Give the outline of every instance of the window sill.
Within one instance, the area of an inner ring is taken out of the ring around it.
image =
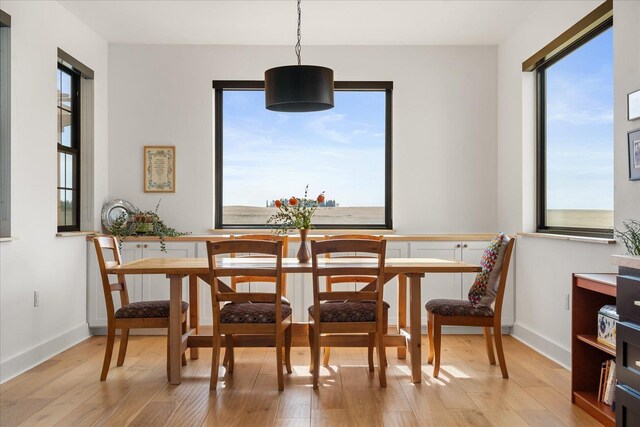
[[[10,242],[17,239],[16,237],[10,236],[8,237],[0,237],[0,243],[3,242]]]
[[[537,233],[521,232],[516,234],[520,235],[518,236],[528,237],[550,239],[570,241],[581,242],[586,243],[609,244],[615,244],[616,240],[612,238],[600,238],[594,237],[576,236],[559,234],[545,233]]]
[[[391,234],[395,233],[395,229],[311,229],[309,233],[315,235],[334,234]],[[213,234],[220,234],[224,235],[233,234],[262,234],[271,232],[271,228],[257,228],[253,229],[249,228],[237,229],[219,229],[213,228],[208,230]],[[293,236],[298,232],[292,232]]]
[[[69,237],[86,236],[95,235],[99,233],[100,232],[94,231],[74,231],[70,232],[60,232],[56,233],[56,237]]]

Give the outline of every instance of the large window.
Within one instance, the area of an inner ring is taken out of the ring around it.
[[[57,144],[58,158],[58,181],[57,185],[58,197],[58,231],[75,231],[80,230],[80,193],[79,189],[80,161],[80,107],[79,103],[80,75],[62,64],[58,64],[57,77],[57,110],[58,132]]]
[[[537,67],[538,95],[538,231],[599,236],[610,236],[613,223],[613,34],[612,21],[608,20],[549,61]]]
[[[317,211],[313,221],[316,228],[345,228],[354,229],[391,228],[391,106],[392,82],[335,82],[335,108],[326,111],[306,113],[280,113],[265,109],[264,83],[257,81],[215,81],[215,176],[216,192],[215,228],[261,228],[275,211],[273,204],[276,199],[294,196],[301,197],[307,183],[311,198],[325,190],[326,201]]]

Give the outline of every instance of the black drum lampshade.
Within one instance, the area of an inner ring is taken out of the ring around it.
[[[265,94],[266,108],[273,111],[286,112],[306,112],[327,110],[334,107],[334,81],[333,70],[327,67],[308,65],[289,65],[268,69],[265,73]]]

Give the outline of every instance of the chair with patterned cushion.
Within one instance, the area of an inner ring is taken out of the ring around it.
[[[288,251],[288,236],[279,236],[271,234],[247,234],[245,235],[230,235],[230,239],[234,240],[246,240],[277,241],[282,241],[282,257],[286,258]],[[238,276],[236,277],[231,277],[231,288],[236,292],[238,284],[248,283],[251,290],[252,284],[265,283],[275,283],[276,279],[273,277]],[[226,344],[226,350],[224,355],[223,364],[228,369],[230,373],[233,373],[234,365],[234,343],[231,337]],[[290,305],[290,301],[286,298],[287,290],[287,275],[283,274],[281,280],[282,304]],[[264,255],[251,253],[241,254],[231,253],[230,258],[264,258]]]
[[[320,365],[320,349],[323,345],[323,340],[327,334],[368,334],[370,348],[375,344],[377,348],[380,386],[386,388],[386,364],[383,339],[384,335],[383,301],[384,269],[386,244],[386,240],[356,239],[339,239],[339,240],[311,241],[312,262],[313,292],[314,304],[308,308],[309,318],[309,338],[311,353],[311,370],[313,374],[313,387],[318,388]],[[346,276],[371,276],[376,283],[372,290],[342,291],[320,291],[320,277],[333,277]],[[321,267],[318,262],[318,257],[327,254],[349,254],[356,253],[376,257],[369,263],[356,262],[350,263],[343,255],[339,262],[332,263],[330,258]],[[370,358],[369,362],[371,370],[373,362]]]
[[[213,346],[210,389],[215,391],[217,384],[222,334],[228,351],[232,348],[234,335],[262,335],[275,336],[277,368],[278,390],[284,390],[283,365],[283,346],[285,365],[288,373],[292,372],[290,360],[292,310],[290,305],[283,303],[282,296],[282,240],[275,241],[231,239],[207,242],[207,249],[212,302],[213,322]],[[241,276],[249,276],[274,279],[274,292],[235,292],[222,280]],[[264,262],[264,259],[257,260],[248,259],[239,264],[230,258],[230,254],[249,253],[257,255],[274,257],[273,263]],[[229,356],[227,375],[231,375],[233,368],[233,357]],[[225,256],[229,263],[224,262]],[[215,259],[222,256],[222,260]]]
[[[441,329],[442,325],[463,326],[476,326],[483,327],[488,358],[491,365],[496,365],[491,334],[492,326],[499,363],[503,378],[509,378],[503,350],[501,331],[501,316],[504,294],[515,237],[499,233],[484,251],[481,263],[482,271],[477,276],[469,292],[468,300],[438,299],[428,301],[425,306],[427,311],[428,323],[429,350],[428,363],[434,363],[434,377],[439,376],[441,347]]]
[[[122,262],[118,243],[115,237],[95,237],[93,241],[95,246],[101,275],[106,304],[107,320],[107,340],[103,365],[100,380],[104,381],[107,377],[113,351],[116,328],[121,330],[118,360],[116,366],[122,366],[125,359],[130,329],[139,328],[169,328],[169,312],[170,304],[168,300],[152,301],[143,301],[130,303],[126,281],[124,275],[117,275],[117,283],[111,283],[105,269],[120,266]],[[182,332],[187,332],[187,312],[189,305],[183,300],[181,310]],[[121,307],[116,311],[113,296],[115,291],[119,292]],[[106,260],[104,255],[110,252],[112,260]],[[186,357],[183,352],[182,363],[186,365]]]
[[[336,277],[330,276],[325,276],[325,287],[326,291],[332,291],[334,284],[364,284],[368,284],[377,279],[373,276],[340,276]],[[355,234],[346,234],[342,235],[326,235],[324,240],[359,239],[379,241],[383,239],[383,236],[379,235]],[[388,312],[390,305],[385,301],[383,301],[383,313],[384,333],[388,333]],[[373,348],[376,343],[369,343],[368,348],[368,353],[369,367],[373,372]],[[330,347],[324,347],[323,365],[328,367],[330,356]],[[355,257],[360,258],[369,258],[366,256],[356,254]],[[332,254],[328,253],[324,256],[331,259]],[[354,257],[353,253],[348,256]]]

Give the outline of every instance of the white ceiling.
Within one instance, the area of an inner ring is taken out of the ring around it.
[[[302,45],[496,45],[537,7],[538,1],[512,0],[441,1],[367,0],[303,0],[302,5]],[[296,19],[296,0],[263,1],[259,0],[231,1],[212,0],[208,1],[118,1],[60,0],[61,4],[109,42],[120,43],[159,44],[295,45]]]

